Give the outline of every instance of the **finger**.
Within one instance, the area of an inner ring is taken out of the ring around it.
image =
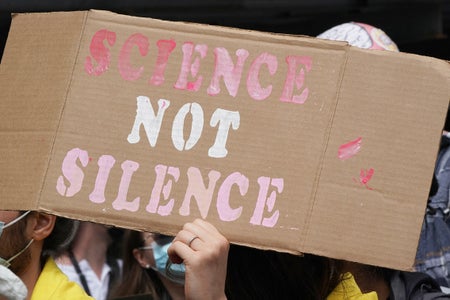
[[[198,225],[200,226],[207,231],[212,234],[216,234],[214,235],[220,234],[220,233],[216,227],[212,224],[202,219],[195,219],[193,223]]]
[[[191,238],[195,236],[198,236],[202,241],[207,242],[210,240],[210,236],[211,234],[208,228],[203,226],[201,221],[200,223],[199,220],[195,220],[194,222],[190,223],[186,223],[183,228],[186,231],[191,233]],[[190,240],[189,236],[188,238],[188,242]]]
[[[172,262],[173,263],[179,264],[183,262],[186,258],[194,254],[195,252],[194,250],[189,247],[184,243],[178,240],[173,242],[172,242],[171,246],[168,248],[168,252],[169,258]]]
[[[199,247],[201,247],[202,240],[201,240],[200,236],[193,232],[192,231],[183,229],[177,234],[176,241],[179,241],[184,243],[188,246],[197,251]]]
[[[214,241],[223,237],[221,233],[217,230],[215,226],[208,222],[201,219],[196,219],[193,223],[194,226],[196,226],[196,229],[200,237],[205,243]]]

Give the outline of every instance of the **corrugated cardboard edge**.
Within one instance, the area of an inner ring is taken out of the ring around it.
[[[303,236],[305,237],[301,243],[301,249],[307,250],[308,237],[310,233],[310,229],[311,217],[314,211],[314,207],[316,203],[316,196],[319,184],[321,177],[322,170],[324,165],[325,157],[328,147],[329,143],[335,115],[339,102],[341,94],[341,89],[344,78],[348,60],[349,56],[349,50],[351,46],[347,45],[345,48],[345,57],[340,68],[339,79],[336,92],[332,104],[332,108],[330,116],[324,136],[323,141],[323,145],[322,150],[318,164],[316,173],[310,198],[310,205],[305,222],[303,227],[304,232]]]
[[[75,33],[79,31],[78,36],[74,43],[76,46],[76,50],[71,57],[74,57],[73,62],[71,65],[71,69],[67,84],[66,91],[63,98],[63,103],[58,118],[58,122],[53,139],[51,146],[49,159],[48,158],[44,176],[43,177],[39,194],[39,200],[41,200],[43,188],[47,179],[48,171],[50,164],[50,158],[53,157],[54,148],[59,131],[61,123],[63,118],[66,105],[71,89],[71,85],[80,51],[82,36],[83,38],[87,20],[89,15],[89,11],[78,12],[83,16],[79,18],[82,19],[81,28],[76,27]],[[54,213],[52,210],[47,208],[39,202],[38,205],[39,210]],[[58,215],[65,217],[69,217],[70,214],[58,213]]]

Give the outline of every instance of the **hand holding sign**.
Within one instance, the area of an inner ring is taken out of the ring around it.
[[[227,264],[227,259],[229,247],[229,243],[225,237],[221,235],[213,225],[201,219],[196,219],[194,222],[185,224],[182,229],[177,235],[168,251],[170,259],[175,263],[179,263],[184,262],[186,268],[185,289],[186,299],[226,299],[225,292],[225,283]]]

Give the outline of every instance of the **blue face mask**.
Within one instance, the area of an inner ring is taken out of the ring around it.
[[[20,251],[7,260],[1,257],[0,258],[0,265],[1,265],[8,268],[13,260],[24,252],[31,244],[34,240],[32,238],[25,247]],[[12,225],[16,223],[22,219],[30,213],[30,211],[29,210],[12,221],[6,224],[4,222],[0,221],[0,237],[2,236],[3,230]]]
[[[184,285],[185,273],[185,268],[184,264],[172,264],[168,256],[167,249],[170,247],[171,243],[168,243],[164,245],[160,245],[155,242],[152,242],[152,246],[153,254],[155,260],[156,266],[155,270],[172,281],[179,284]]]

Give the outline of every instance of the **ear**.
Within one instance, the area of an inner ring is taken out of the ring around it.
[[[32,238],[37,241],[43,240],[49,236],[53,230],[54,226],[55,226],[56,216],[44,213],[36,213],[34,216],[35,220],[31,223],[32,225]]]
[[[132,254],[133,252],[133,255],[136,260],[142,268],[147,268],[147,267],[149,264],[150,263],[144,254],[144,251],[139,251],[141,250],[134,248]]]

